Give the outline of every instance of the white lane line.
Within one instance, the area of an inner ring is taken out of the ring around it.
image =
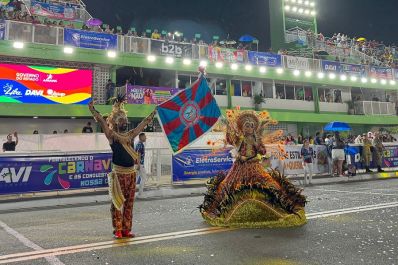
[[[378,210],[392,208],[396,208],[398,207],[398,203],[396,203],[396,204],[380,206],[376,207],[372,207],[360,209],[345,211],[328,213],[316,215],[311,216],[307,217],[308,220],[322,218],[330,217],[335,216],[343,215],[353,213],[357,213],[375,210]]]
[[[6,224],[4,222],[0,221],[0,227],[4,229],[7,233],[13,236],[17,239],[24,245],[37,251],[39,251],[44,250],[44,249],[31,241],[23,235],[18,232],[10,227]],[[56,256],[52,255],[44,258],[52,265],[64,265]]]
[[[381,193],[369,192],[351,191],[337,190],[319,189],[311,189],[316,191],[331,192],[341,193],[356,194],[374,195],[391,196],[398,196],[398,193],[394,194],[388,193]]]
[[[309,216],[326,214],[340,212],[344,212],[348,211],[365,209],[370,208],[374,208],[388,206],[396,206],[394,205],[398,204],[398,201],[393,201],[395,202],[384,203],[372,205],[360,206],[353,207],[349,208],[345,208],[332,210],[320,212],[308,213],[306,214],[307,218]]]
[[[30,252],[12,254],[10,255],[0,256],[0,264],[6,264],[43,258],[79,253],[125,246],[142,244],[182,238],[198,236],[235,230],[236,229],[220,228],[205,228],[203,229],[199,229],[168,233],[123,240],[117,241],[108,241],[82,245],[72,246],[61,248],[49,249]],[[387,203],[349,208],[348,208],[307,214],[307,219],[310,220],[335,216],[353,213],[356,213],[398,207],[398,202]]]

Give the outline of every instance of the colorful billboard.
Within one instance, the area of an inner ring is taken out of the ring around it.
[[[371,66],[369,70],[369,77],[375,78],[386,79],[393,79],[393,69],[391,68],[381,67],[377,67]]]
[[[92,91],[93,75],[91,70],[86,70],[37,66],[18,65],[8,64],[0,64],[0,102],[19,103],[46,104],[87,104],[91,99]]]
[[[73,7],[68,7],[60,4],[52,3],[46,3],[39,1],[32,0],[31,3],[30,11],[32,15],[44,16],[50,18],[54,19],[71,20],[75,20],[76,18],[76,9]]]
[[[179,89],[175,88],[154,87],[142,86],[135,86],[129,85],[126,92],[127,96],[128,104],[153,104],[158,105],[169,99],[174,95],[178,93]]]
[[[17,194],[33,192],[81,189],[107,187],[108,181],[107,175],[111,170],[111,165],[112,155],[109,153],[92,154],[59,156],[27,157],[3,157],[0,162],[0,195],[7,194]]]
[[[246,61],[247,57],[247,51],[243,50],[239,50],[216,47],[210,46],[208,48],[208,56],[211,62],[218,62],[239,63],[243,63]]]

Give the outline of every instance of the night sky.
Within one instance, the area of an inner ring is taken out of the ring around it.
[[[101,18],[104,22],[115,27],[119,25],[126,29],[132,26],[136,27],[140,32],[146,28],[172,31],[177,30],[185,33],[190,40],[195,33],[201,33],[205,39],[210,39],[214,35],[219,35],[221,39],[225,39],[229,32],[231,39],[238,39],[241,35],[250,34],[260,39],[260,46],[262,50],[269,48],[269,15],[268,0],[204,0],[200,1],[186,0],[84,0],[90,13],[95,17]],[[330,36],[335,32],[345,33],[353,37],[365,37],[372,39],[381,40],[389,44],[394,43],[398,44],[398,0],[317,0],[318,24],[319,31],[323,32],[326,36]]]

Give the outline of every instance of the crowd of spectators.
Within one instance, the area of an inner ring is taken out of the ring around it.
[[[332,37],[328,38],[321,33],[315,35],[309,31],[306,36],[309,38],[309,42],[315,42],[323,44],[326,46],[330,46],[342,49],[343,50],[354,50],[363,53],[371,58],[365,59],[361,59],[361,64],[366,65],[370,65],[390,67],[393,68],[397,66],[395,61],[397,55],[395,43],[389,46],[382,41],[370,40],[366,40],[366,38],[360,38],[354,37],[352,38],[345,34],[339,33],[335,33]],[[341,58],[337,56],[335,61],[345,61],[345,58]],[[375,60],[371,60],[372,57]]]

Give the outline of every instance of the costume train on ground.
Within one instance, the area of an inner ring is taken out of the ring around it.
[[[271,155],[283,160],[286,154],[280,141],[283,131],[270,132],[267,128],[278,123],[271,119],[268,112],[243,111],[237,110],[227,110],[225,144],[233,145],[235,154],[235,162],[227,175],[221,173],[209,180],[203,204],[200,207],[201,214],[208,224],[215,226],[251,228],[272,228],[302,226],[307,222],[304,209],[306,202],[306,197],[300,193],[303,191],[297,188],[277,170],[273,169],[266,170],[262,163],[265,157]]]

